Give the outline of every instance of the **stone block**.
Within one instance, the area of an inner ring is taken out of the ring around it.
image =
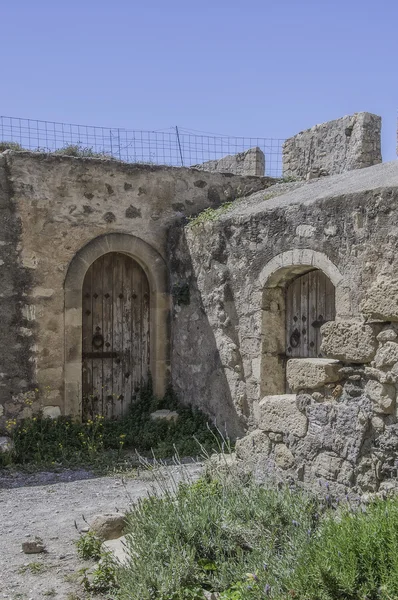
[[[296,394],[288,394],[286,395],[265,396],[259,403],[256,412],[257,427],[262,430],[277,433],[292,434],[298,437],[302,437],[306,435],[307,429],[307,419],[305,415],[298,410],[296,403]]]
[[[336,481],[341,484],[348,485],[352,484],[354,473],[353,468],[349,462],[344,460],[333,453],[325,452],[321,452],[315,459],[311,468],[312,475],[314,479],[319,478],[328,481]]]
[[[370,380],[366,383],[365,392],[372,401],[374,406],[375,413],[393,414],[395,411],[395,401],[396,393],[395,386],[378,382],[380,381]]]
[[[125,524],[125,515],[121,513],[107,513],[105,514],[97,515],[90,524],[90,531],[103,541],[115,539],[121,537]]]
[[[61,414],[61,410],[59,406],[47,406],[43,407],[43,416],[48,417],[53,419],[57,418],[62,415]]]
[[[46,552],[46,547],[41,538],[37,537],[33,540],[29,540],[22,543],[22,549],[23,553],[28,554],[37,554]]]
[[[286,445],[282,443],[275,445],[274,456],[276,465],[282,469],[288,469],[293,467],[295,463],[294,457],[292,453]]]
[[[374,364],[376,368],[382,368],[389,367],[393,365],[398,362],[398,344],[394,342],[390,341],[384,344],[377,352],[374,360]]]
[[[255,147],[243,152],[233,155],[229,155],[217,160],[213,160],[200,164],[190,167],[205,171],[227,173],[232,173],[236,175],[256,176],[263,177],[265,173],[265,156],[261,149],[257,147]]]
[[[11,438],[7,436],[0,436],[0,453],[4,452],[8,452],[14,449],[14,444]]]
[[[381,120],[379,116],[363,112],[317,125],[286,140],[283,147],[283,176],[291,176],[303,179],[313,179],[321,176],[332,175],[381,163]]]
[[[396,340],[398,336],[396,331],[392,329],[388,329],[381,331],[377,336],[377,340],[381,343],[385,343],[389,341],[394,341]]]
[[[375,333],[371,326],[355,322],[331,321],[324,324],[321,328],[322,341],[321,350],[323,354],[331,358],[351,363],[367,363],[371,361],[376,353],[377,343]]]
[[[177,421],[178,417],[178,413],[175,411],[168,410],[164,409],[166,410],[159,410],[154,412],[150,414],[150,418],[153,420]]]
[[[383,279],[378,281],[370,288],[360,306],[362,312],[367,319],[371,319],[383,321],[389,321],[398,322],[398,279]]]
[[[237,440],[235,448],[237,458],[246,461],[253,459],[254,456],[261,455],[267,455],[270,453],[271,445],[270,439],[264,431],[258,429],[249,433],[244,437],[238,440]]]
[[[340,379],[339,371],[341,364],[339,361],[330,359],[305,358],[307,359],[290,359],[287,363],[286,375],[289,386],[294,392],[303,389],[317,389],[322,387],[326,384],[336,382]]]
[[[115,539],[109,540],[104,541],[102,545],[106,552],[109,552],[116,560],[119,564],[124,565],[128,565],[130,557],[129,554],[125,536],[120,537]]]

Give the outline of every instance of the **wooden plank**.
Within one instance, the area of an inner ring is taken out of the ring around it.
[[[83,354],[91,351],[92,328],[92,288],[92,271],[89,269],[84,279],[82,293],[82,350]],[[87,359],[83,357],[82,362],[82,416],[83,420],[88,419],[90,412],[90,408],[88,400],[92,393],[92,360],[88,358]]]
[[[293,317],[292,313],[293,307],[292,297],[293,289],[289,283],[286,287],[286,295],[285,299],[286,315],[286,325],[285,329],[286,347],[286,355],[289,359],[292,354],[292,349],[290,345],[290,341],[291,325]]]
[[[124,391],[122,355],[123,349],[123,308],[124,304],[123,289],[123,265],[124,255],[119,253],[115,253],[113,265],[113,294],[114,298],[113,307],[113,350],[119,352],[119,358],[113,360],[113,392],[115,400],[114,405],[113,417],[117,418],[121,415],[123,411]]]
[[[290,336],[290,344],[292,348],[291,357],[300,357],[300,348],[301,330],[300,323],[301,301],[301,283],[299,278],[296,278],[292,283],[292,318]]]
[[[142,334],[141,330],[142,326],[142,285],[141,268],[138,264],[134,262],[132,276],[133,289],[132,298],[132,372],[132,388],[134,395],[138,392],[141,386],[141,344]]]
[[[300,327],[299,327],[301,335],[300,340],[300,357],[309,357],[308,336],[308,315],[309,275],[310,274],[306,273],[299,278],[300,288],[300,312],[299,319]]]
[[[124,392],[123,415],[127,412],[132,400],[132,382],[133,378],[132,373],[132,329],[131,325],[132,319],[132,300],[133,288],[132,279],[133,261],[129,256],[125,255],[123,261],[123,293],[124,297],[123,310],[123,334],[122,363]]]
[[[321,271],[317,271],[317,321],[318,325],[316,328],[316,357],[321,357],[322,355],[320,349],[321,343],[320,324],[324,322],[326,314],[326,293],[325,295],[326,287],[326,278],[325,274]]]
[[[148,382],[149,368],[149,358],[150,336],[150,301],[149,284],[145,272],[141,269],[142,277],[142,342],[141,365],[141,371],[143,382],[144,383]]]
[[[103,331],[104,341],[103,352],[113,352],[113,268],[113,253],[104,254],[103,261]],[[103,372],[103,415],[107,418],[111,418],[113,413],[114,396],[113,395],[113,358],[103,358],[102,362]]]
[[[308,357],[313,358],[317,356],[317,329],[311,324],[317,321],[317,289],[318,271],[311,271],[308,275],[308,288],[309,292],[308,297],[308,320],[309,318],[308,327]]]
[[[103,283],[103,257],[99,257],[91,266],[92,274],[92,332],[91,347],[92,351],[102,353],[102,346],[97,345],[93,345],[93,340],[103,334],[103,295],[102,291]],[[102,414],[103,408],[102,399],[103,395],[102,382],[102,358],[92,358],[92,393],[93,405],[92,416]]]

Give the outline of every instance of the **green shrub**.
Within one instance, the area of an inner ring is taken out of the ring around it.
[[[341,506],[317,500],[297,490],[259,486],[252,481],[244,483],[230,475],[222,480],[201,480],[191,485],[181,484],[171,489],[163,488],[161,496],[152,496],[140,501],[129,514],[127,540],[131,564],[118,568],[119,600],[179,600],[204,598],[203,591],[218,592],[220,600],[263,600],[268,597],[280,600],[295,598],[299,600],[392,600],[398,598],[398,498],[386,501],[378,500],[366,507],[345,503]]]
[[[101,556],[101,549],[102,543],[100,539],[93,533],[89,531],[88,533],[81,535],[79,539],[76,542],[77,552],[80,558],[87,560],[91,559],[95,560],[99,560]]]
[[[81,145],[76,144],[70,144],[63,147],[52,152],[52,154],[69,156],[76,157],[81,157],[102,158],[113,159],[115,158],[109,155],[104,152],[98,152],[94,151],[92,147],[85,147]]]
[[[264,589],[282,590],[283,580],[289,574],[298,554],[308,541],[308,533],[315,525],[316,502],[303,494],[284,488],[280,490],[258,486],[252,481],[244,484],[231,477],[221,481],[199,481],[191,485],[181,484],[174,490],[163,490],[162,497],[152,496],[139,502],[133,509],[128,517],[127,545],[132,558],[129,566],[120,569],[118,576],[120,587],[119,596],[121,600],[137,600],[203,598],[203,590],[223,592],[222,598],[232,600],[264,598]]]
[[[322,524],[312,542],[306,549],[297,565],[291,585],[297,592],[299,598],[310,598],[314,600],[325,600],[343,598],[352,600],[373,599],[389,600],[398,598],[398,498],[385,501],[379,500],[360,510],[352,510],[348,505],[336,515],[331,513]]]
[[[84,465],[109,463],[119,461],[130,451],[136,451],[145,456],[154,455],[158,458],[172,457],[176,454],[180,456],[197,456],[203,451],[210,453],[223,443],[221,437],[215,429],[209,426],[207,417],[196,409],[184,406],[180,404],[170,388],[163,398],[158,400],[153,394],[150,384],[141,391],[140,398],[132,403],[127,414],[118,420],[107,420],[99,415],[93,416],[84,423],[76,422],[71,417],[62,417],[51,419],[39,414],[21,421],[11,420],[7,423],[8,433],[11,435],[14,447],[12,452],[0,453],[0,466],[23,465]],[[150,419],[150,413],[159,408],[169,408],[178,411],[179,416],[177,421],[154,420]]]
[[[5,150],[24,151],[25,149],[19,143],[11,141],[0,141],[0,153],[4,152]]]

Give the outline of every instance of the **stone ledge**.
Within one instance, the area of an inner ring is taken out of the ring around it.
[[[275,433],[292,434],[301,437],[305,436],[307,431],[307,417],[297,409],[296,394],[281,395],[265,396],[255,407],[255,418],[258,429]]]
[[[339,370],[342,364],[338,361],[333,359],[306,358],[302,359],[288,359],[286,372],[287,380],[290,387],[293,391],[297,391],[301,389],[317,389],[322,387],[326,384],[336,382],[340,380]]]

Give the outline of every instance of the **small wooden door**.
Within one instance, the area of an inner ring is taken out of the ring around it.
[[[312,358],[323,357],[320,350],[321,340],[320,328],[323,323],[335,319],[335,290],[334,286],[325,274],[319,270],[314,270],[296,278],[287,286],[286,295],[286,354],[288,358]]]
[[[96,260],[87,271],[83,287],[83,418],[87,419],[99,414],[109,418],[118,418],[126,412],[134,396],[148,377],[149,367],[149,306],[150,297],[148,280],[141,266],[129,256],[122,253],[108,253]]]

